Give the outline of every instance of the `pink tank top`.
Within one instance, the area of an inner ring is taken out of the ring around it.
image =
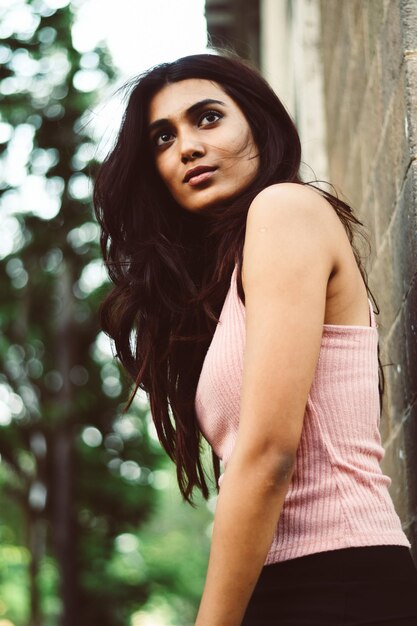
[[[324,324],[321,347],[314,377],[308,398],[294,472],[264,565],[318,552],[358,546],[377,545],[400,545],[410,547],[388,491],[392,479],[382,473],[380,463],[384,455],[379,429],[380,420],[377,348],[379,330],[369,298],[370,326],[336,325]],[[224,472],[232,454],[238,431],[245,339],[245,308],[237,293],[237,264],[232,273],[230,285],[213,338],[205,357],[196,392],[195,407],[201,432],[222,462]]]

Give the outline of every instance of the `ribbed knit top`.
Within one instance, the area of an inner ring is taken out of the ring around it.
[[[379,432],[380,414],[378,383],[378,328],[369,298],[370,326],[338,325],[324,324],[320,352],[306,407],[294,472],[264,565],[313,553],[349,547],[375,545],[397,545],[410,546],[388,491],[391,479],[382,473],[380,466],[384,453]],[[221,460],[225,471],[233,451],[238,431],[245,341],[245,308],[237,293],[237,264],[232,274],[229,288],[215,332],[204,360],[196,392],[195,407],[201,432]]]

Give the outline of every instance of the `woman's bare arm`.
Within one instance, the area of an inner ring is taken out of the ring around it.
[[[240,418],[237,440],[222,481],[215,514],[211,549],[205,586],[195,626],[240,626],[244,614],[266,558],[290,483],[302,430],[305,408],[319,354],[325,313],[327,283],[334,266],[333,209],[318,194],[299,185],[285,183],[268,188],[259,194],[249,209],[244,249],[243,276],[246,316],[246,336]]]

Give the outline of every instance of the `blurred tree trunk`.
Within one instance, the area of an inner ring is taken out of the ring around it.
[[[74,462],[72,446],[72,437],[65,426],[55,433],[54,444],[54,482],[55,498],[53,516],[53,539],[55,547],[55,553],[60,573],[60,592],[62,603],[61,626],[81,626],[77,615],[79,611],[77,569],[76,565],[77,539],[73,515],[74,495],[73,483],[72,479]]]
[[[29,513],[28,519],[29,543],[31,558],[29,567],[30,585],[30,626],[42,626],[42,621],[40,607],[39,572],[41,559],[44,553],[45,541],[44,523],[41,519],[32,513]]]
[[[53,521],[55,550],[60,572],[60,582],[62,605],[61,626],[79,626],[79,600],[76,556],[78,551],[75,512],[74,471],[74,432],[71,410],[74,404],[72,396],[72,386],[70,382],[70,369],[73,362],[74,332],[73,324],[74,302],[72,287],[74,280],[68,260],[64,262],[63,271],[55,284],[58,304],[58,314],[56,318],[56,330],[55,361],[62,380],[62,385],[56,400],[59,407],[60,418],[53,437],[53,454],[54,500]]]

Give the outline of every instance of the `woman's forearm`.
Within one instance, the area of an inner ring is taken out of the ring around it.
[[[249,601],[263,566],[272,541],[274,532],[290,482],[293,469],[293,462],[276,472],[265,462],[249,462],[237,453],[230,460],[222,482],[215,513],[211,547],[206,580],[195,626],[240,626]]]

